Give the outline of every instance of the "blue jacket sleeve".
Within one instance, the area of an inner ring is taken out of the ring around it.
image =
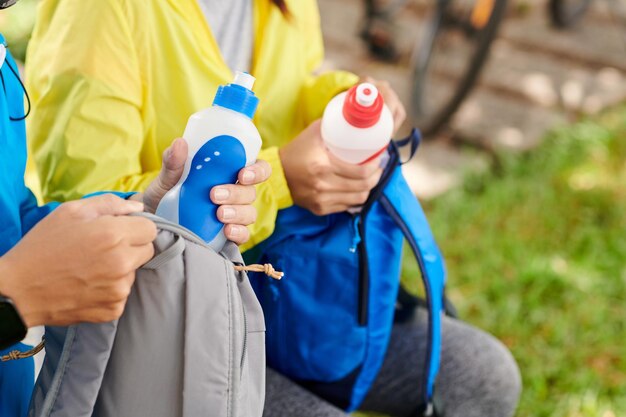
[[[42,219],[55,209],[60,204],[55,202],[49,203],[43,206],[39,206],[35,197],[29,188],[25,186],[24,187],[23,197],[20,206],[20,212],[22,228],[22,235],[24,235]]]

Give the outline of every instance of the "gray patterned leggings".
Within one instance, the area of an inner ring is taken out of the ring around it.
[[[442,361],[437,382],[438,410],[443,417],[511,417],[515,411],[521,390],[520,372],[514,359],[506,347],[492,336],[459,320],[444,317],[442,325]],[[413,320],[394,325],[387,355],[380,372],[362,406],[361,410],[381,413],[395,417],[412,417],[420,403],[420,398],[423,364],[426,346],[427,313],[419,307]],[[264,417],[347,417],[346,413],[274,371],[268,368],[266,402]]]

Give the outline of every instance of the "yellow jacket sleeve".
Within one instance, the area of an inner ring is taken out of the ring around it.
[[[301,97],[301,107],[303,122],[307,125],[316,120],[322,117],[325,108],[329,101],[338,94],[349,89],[359,81],[359,77],[355,74],[344,71],[330,71],[309,79],[302,88]]]
[[[34,113],[29,120],[30,138],[45,200],[65,201],[101,190],[131,191],[144,189],[158,173],[159,164],[150,170],[143,166],[140,155],[144,144],[144,128],[142,120],[143,96],[141,76],[129,29],[124,18],[125,10],[122,2],[108,0],[88,1],[79,0],[67,1],[50,0],[41,4],[42,8],[51,7],[56,8],[53,18],[38,26],[29,50],[27,78],[32,96]]]
[[[279,210],[289,207],[293,204],[280,159],[279,154],[279,148],[275,146],[261,150],[258,158],[267,161],[272,168],[272,174],[268,182],[261,184],[257,187],[257,198],[254,204],[258,214],[257,221],[252,225],[249,228],[251,238],[247,243],[241,246],[242,251],[250,249],[270,236],[274,232],[277,214]]]

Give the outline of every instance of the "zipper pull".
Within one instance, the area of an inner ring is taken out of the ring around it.
[[[352,245],[350,249],[349,249],[351,253],[355,253],[359,244],[361,241],[361,237],[359,231],[358,225],[360,220],[360,215],[355,215],[352,223],[353,229],[353,236]]]

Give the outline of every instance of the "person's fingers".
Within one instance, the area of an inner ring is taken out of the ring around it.
[[[85,310],[78,311],[76,314],[76,321],[94,323],[99,323],[108,322],[119,319],[123,313],[125,305],[125,303],[115,303],[113,304],[107,304]],[[71,323],[71,320],[67,320],[69,321],[56,323],[59,325],[66,325]]]
[[[329,204],[320,205],[316,208],[312,209],[313,214],[319,216],[323,216],[336,213],[345,212],[350,206],[345,204],[337,203],[327,203]]]
[[[394,122],[394,133],[399,129],[406,119],[406,110],[395,90],[391,86],[387,81],[374,79],[370,77],[364,77],[361,82],[367,82],[375,85],[382,96],[385,103],[391,111]]]
[[[367,200],[369,196],[369,191],[360,191],[362,192],[343,193],[339,193],[329,196],[329,200],[332,201],[331,206],[338,206],[351,207],[363,205]]]
[[[138,212],[142,212],[144,207],[143,203],[136,201],[123,199],[113,194],[103,194],[100,195],[71,202],[66,205],[77,214],[86,219],[93,219],[98,217],[110,215],[113,216],[122,216]]]
[[[225,224],[237,224],[246,226],[255,223],[257,216],[257,211],[252,205],[223,205],[218,208],[217,212],[217,216],[220,221]]]
[[[394,133],[399,129],[404,122],[406,118],[406,110],[398,98],[394,104],[392,109],[391,107],[392,116],[394,121]]]
[[[149,244],[156,238],[157,230],[155,223],[148,219],[141,217],[119,217],[114,219],[116,229],[119,233],[124,235],[125,241],[132,246],[141,246]]]
[[[245,243],[249,240],[250,236],[249,230],[245,226],[233,224],[227,224],[224,229],[224,233],[228,240],[232,241],[238,245]]]
[[[95,305],[104,304],[123,299],[121,294],[120,296],[120,289],[125,288],[123,287],[130,288],[134,284],[136,273],[136,269],[129,268],[131,271],[124,272],[119,276],[110,276],[105,279],[95,279],[90,282],[90,301]],[[81,304],[81,301],[77,300],[77,304]]]
[[[335,193],[351,193],[367,191],[371,191],[378,183],[382,174],[382,168],[379,168],[374,174],[367,178],[363,179],[351,179],[337,176],[333,174],[329,177],[327,181],[321,182],[317,191]]]
[[[267,161],[261,160],[257,160],[256,162],[248,167],[243,168],[239,173],[238,178],[240,184],[245,185],[252,185],[259,184],[268,180],[271,174],[272,170],[270,165]]]
[[[184,139],[179,138],[172,143],[169,148],[164,151],[162,167],[158,179],[159,185],[162,190],[167,191],[173,187],[179,180],[184,170],[185,163],[188,155],[188,144]]]
[[[367,200],[370,194],[369,190],[360,192],[354,192],[344,193],[331,192],[325,193],[323,197],[311,204],[309,210],[316,215],[326,215],[345,211],[350,208],[363,205]]]
[[[330,152],[327,153],[334,173],[340,177],[352,179],[366,179],[373,175],[375,175],[380,168],[380,156],[364,164],[354,164],[348,163],[336,157]]]
[[[313,136],[321,140],[321,119],[316,119],[316,120],[312,122],[305,128],[303,132],[306,132],[312,136]]]
[[[140,246],[134,246],[128,250],[132,251],[133,261],[131,269],[134,270],[138,269],[152,259],[154,255],[154,247],[152,243],[148,243]],[[134,282],[134,271],[132,277]]]
[[[390,87],[386,86],[381,89],[381,93],[385,102],[392,113],[392,117],[394,121],[394,133],[398,130],[403,123],[406,117],[406,112],[404,106],[396,93]]]
[[[254,186],[249,185],[229,184],[215,186],[210,192],[210,197],[213,203],[220,205],[228,204],[229,205],[241,205],[252,204],[256,198],[256,190]]]

